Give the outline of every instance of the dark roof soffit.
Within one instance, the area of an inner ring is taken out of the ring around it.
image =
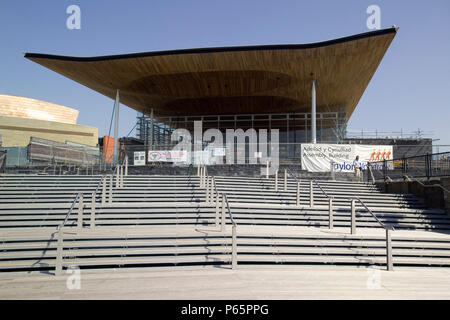
[[[25,53],[25,58],[35,58],[61,60],[83,62],[91,62],[111,60],[148,57],[168,55],[187,54],[209,53],[222,52],[246,51],[265,50],[277,50],[300,49],[308,49],[327,46],[366,38],[388,34],[397,32],[398,26],[386,29],[378,30],[340,38],[321,42],[306,44],[294,44],[272,45],[243,46],[221,47],[202,48],[190,49],[184,49],[160,51],[126,54],[105,56],[89,57],[75,57],[46,54],[36,53]]]

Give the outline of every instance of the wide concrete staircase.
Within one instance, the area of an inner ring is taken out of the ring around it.
[[[205,188],[199,188],[199,178],[183,176],[126,176],[123,188],[114,188],[112,193],[113,199],[112,204],[107,200],[105,205],[96,208],[96,225],[114,225],[118,226],[137,225],[210,225],[215,223],[215,204],[205,204]],[[314,207],[310,208],[310,183],[306,180],[300,183],[300,206],[296,206],[297,182],[289,178],[286,192],[280,177],[278,191],[275,191],[273,179],[216,177],[217,188],[219,193],[223,192],[227,194],[233,214],[238,224],[259,225],[328,226],[328,200],[317,184],[313,185]],[[77,193],[81,191],[84,195],[84,221],[87,226],[90,218],[91,197],[101,181],[102,176],[5,176],[0,181],[0,228],[55,227],[62,222]],[[450,220],[443,210],[426,208],[423,200],[413,195],[391,194],[383,193],[371,184],[348,182],[321,181],[320,185],[327,194],[334,197],[335,226],[350,226],[350,198],[357,196],[384,222],[391,224],[397,229],[450,229]],[[370,214],[361,210],[358,214],[358,227],[380,227]],[[76,214],[69,217],[69,225],[77,220]],[[101,202],[101,193],[96,193],[96,201]],[[107,180],[107,194],[109,189],[109,180]],[[362,208],[358,202],[357,208]]]
[[[102,205],[102,176],[40,176],[18,175],[0,177],[0,271],[51,271],[55,269],[57,241],[56,227],[62,223],[78,192],[84,195],[82,228],[77,228],[77,202],[64,227],[64,266],[75,265],[86,269],[149,267],[229,265],[231,260],[231,217],[226,217],[227,228],[222,232],[216,229],[216,203],[206,203],[205,189],[199,187],[200,181],[198,176],[125,176],[123,187],[113,186],[111,204],[109,200],[109,179],[106,179],[106,200]],[[412,195],[391,194],[383,193],[371,184],[349,182],[321,181],[313,186],[314,207],[310,206],[310,183],[307,179],[300,182],[300,206],[296,205],[297,180],[289,177],[286,190],[280,176],[276,192],[273,178],[215,176],[217,191],[227,195],[233,218],[238,226],[237,249],[238,265],[267,265],[272,264],[381,266],[386,264],[385,234],[379,223],[358,202],[356,220],[357,234],[349,234],[351,214],[350,201],[356,195],[368,206],[381,222],[394,227],[392,234],[393,259],[395,267],[450,267],[450,218],[443,210],[425,208],[423,200]],[[328,229],[328,199],[322,190],[333,196],[334,228]],[[95,227],[91,226],[92,195],[95,191]]]

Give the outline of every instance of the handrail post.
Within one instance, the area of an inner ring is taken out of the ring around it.
[[[232,226],[232,269],[236,269],[237,265],[237,243],[236,226],[234,223]]]
[[[90,223],[90,227],[91,229],[95,227],[95,220],[96,202],[96,193],[94,192],[92,193],[91,204],[91,210]]]
[[[207,176],[206,167],[205,165],[203,171],[204,171],[203,178],[203,187],[206,188],[206,180]]]
[[[329,197],[329,229],[333,229],[333,198],[331,197]]]
[[[356,214],[355,201],[353,198],[351,201],[351,234],[356,234],[356,223],[355,218]]]
[[[334,166],[334,162],[332,161],[331,160],[330,164],[331,180],[334,181],[335,181],[335,175]]]
[[[278,191],[278,168],[275,172],[275,178],[274,176],[275,182],[275,191]]]
[[[269,179],[269,162],[270,161],[266,160],[266,179]]]
[[[225,196],[226,195],[222,194],[222,210],[221,215],[222,213],[221,222],[221,232],[225,231],[225,222],[226,224],[225,219]]]
[[[206,192],[205,197],[205,201],[208,205],[209,201],[209,177],[206,177],[206,184],[205,188],[206,186],[205,190]]]
[[[284,191],[287,191],[287,171],[288,170],[284,169]]]
[[[388,271],[392,271],[393,269],[393,265],[392,246],[391,231],[390,229],[386,229],[386,249],[387,269]]]
[[[431,176],[432,172],[432,167],[430,154],[428,152],[425,156],[426,162],[426,172],[427,180],[429,180]]]
[[[126,156],[125,161],[125,176],[128,176],[128,156]]]
[[[200,170],[200,188],[203,188],[204,186],[204,167],[202,166]]]
[[[106,201],[106,176],[103,176],[102,179],[102,199],[101,204],[104,205]]]
[[[212,204],[213,202],[213,197],[214,187],[213,189],[214,183],[214,177],[211,176],[209,180],[209,198],[208,203]]]
[[[116,187],[117,189],[120,188],[120,181],[121,177],[120,172],[121,168],[120,164],[117,165],[116,176],[117,176],[116,181]]]
[[[220,194],[216,193],[216,209],[215,214],[216,212],[215,219],[215,227],[218,228],[219,226],[219,195]]]
[[[314,206],[314,195],[313,184],[313,180],[310,180],[310,207],[313,208]]]
[[[119,169],[120,167],[119,176],[120,174],[119,181],[119,187],[122,188],[123,186],[123,175],[124,169],[123,165],[120,165]]]
[[[108,176],[110,177],[109,182],[109,204],[112,204],[113,196],[112,192],[113,186],[113,175]]]
[[[213,191],[213,178],[212,176],[208,176],[208,186],[209,190],[208,195],[208,203],[210,204],[212,203]]]
[[[210,194],[210,201],[208,202],[213,203],[214,199],[214,194],[215,190],[214,185],[215,187],[215,178],[213,177],[211,177],[211,181]]]
[[[121,186],[121,167],[122,167],[119,163],[117,171],[118,180],[117,180],[118,182],[116,188],[120,188]]]
[[[404,176],[406,173],[406,160],[404,155],[402,159],[401,158],[402,164],[402,175]]]
[[[59,276],[60,275],[62,274],[63,254],[63,227],[60,227],[57,233],[57,252],[55,268],[55,275]]]
[[[78,232],[82,230],[83,226],[83,211],[84,207],[83,198],[83,194],[81,193],[79,198],[78,209],[78,215],[77,226],[77,230]]]
[[[205,188],[206,187],[205,182],[206,184],[206,171],[204,165],[202,168],[202,188]]]
[[[121,184],[121,188],[125,187],[124,186],[124,169],[125,169],[124,165],[121,165],[121,178],[120,180]]]
[[[296,200],[296,205],[299,206],[300,206],[300,181],[297,181],[297,185]]]

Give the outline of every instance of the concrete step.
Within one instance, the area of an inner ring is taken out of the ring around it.
[[[65,241],[64,257],[66,265],[74,264],[82,268],[152,267],[157,266],[222,264],[230,264],[231,248],[231,240],[229,236],[189,236],[141,238],[134,239],[82,237],[68,235]],[[385,265],[385,254],[384,239],[375,237],[359,238],[353,236],[348,237],[334,235],[325,237],[303,236],[298,238],[290,237],[256,236],[246,234],[238,236],[238,264],[314,264],[351,265]],[[0,271],[52,270],[55,264],[56,252],[56,240],[34,239],[9,239],[3,241],[0,254]],[[393,238],[393,254],[395,266],[429,266],[450,267],[450,240],[428,239],[407,240]]]

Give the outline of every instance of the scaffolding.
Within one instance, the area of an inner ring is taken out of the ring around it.
[[[279,129],[280,158],[298,158],[300,155],[300,143],[309,143],[311,139],[311,113],[247,114],[207,115],[191,116],[187,115],[181,116],[172,116],[168,117],[158,116],[153,122],[153,131],[151,117],[145,114],[140,113],[137,115],[136,132],[136,138],[143,142],[145,151],[154,150],[170,150],[176,145],[177,141],[171,142],[171,136],[174,130],[182,128],[188,130],[192,134],[194,131],[194,121],[201,121],[203,132],[212,128],[220,130],[224,135],[227,129],[240,129],[247,130],[252,128],[258,131],[260,129]],[[345,139],[347,122],[345,113],[342,107],[335,111],[317,112],[316,122],[317,124],[317,141],[320,143],[340,143]],[[206,141],[203,146],[207,146]]]
[[[170,140],[172,133],[175,129],[164,123],[158,121],[154,118],[153,125],[153,133],[152,131],[151,121],[151,117],[147,115],[142,113],[138,113],[137,117],[136,134],[136,138],[142,141],[147,150],[156,150],[162,148],[166,149],[173,145]]]

